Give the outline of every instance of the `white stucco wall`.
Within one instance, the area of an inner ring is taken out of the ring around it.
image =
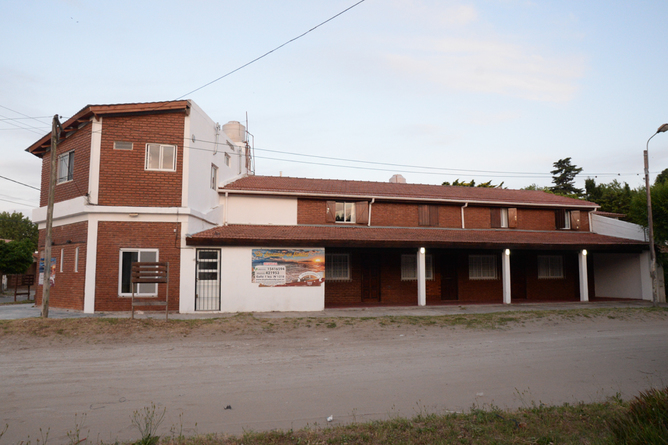
[[[190,114],[186,119],[184,131],[184,153],[187,158],[187,168],[184,174],[184,184],[187,201],[184,205],[206,214],[219,203],[218,191],[211,188],[210,183],[212,163],[218,167],[218,184],[224,184],[240,176],[239,171],[239,155],[234,153],[227,143],[228,139],[221,127],[216,144],[216,124],[201,108],[191,101],[191,109]],[[231,166],[227,167],[225,163],[225,153],[231,154]],[[186,163],[184,159],[184,168]]]
[[[643,283],[643,271],[648,268],[643,266],[643,260],[646,261],[646,255],[638,254],[596,253],[593,257],[594,266],[595,290],[597,297],[623,298],[640,299],[652,299],[651,294],[651,281],[649,284],[649,294],[646,288],[647,283]],[[649,276],[648,271],[644,274]]]
[[[263,224],[286,225],[297,225],[297,198],[265,197],[231,195],[227,197],[227,213],[226,215],[228,224]],[[225,197],[223,193],[221,197],[223,207],[225,203]]]
[[[648,241],[643,227],[639,225],[593,214],[592,217],[592,232],[604,235],[622,238],[631,239],[642,241]]]
[[[288,287],[261,287],[257,284],[252,282],[252,248],[246,247],[227,247],[222,249],[221,277],[222,281],[222,301],[221,306],[222,312],[259,312],[282,311],[319,311],[324,309],[325,284],[318,286]]]

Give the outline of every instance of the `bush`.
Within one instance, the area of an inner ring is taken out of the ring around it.
[[[668,445],[668,387],[659,390],[653,389],[643,392],[631,402],[628,409],[611,423],[611,428],[616,444],[661,444]]]

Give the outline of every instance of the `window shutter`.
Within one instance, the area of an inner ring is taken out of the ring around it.
[[[327,201],[326,218],[326,222],[335,222],[336,220],[336,202],[334,201]]]
[[[355,202],[355,222],[358,224],[368,224],[369,220],[368,203],[366,200],[361,202]]]
[[[421,226],[428,226],[429,224],[429,206],[427,205],[418,205],[418,225]]]
[[[430,205],[429,208],[429,225],[435,227],[439,225],[439,221],[438,206],[434,205]]]
[[[561,209],[557,209],[559,210],[555,210],[555,225],[556,229],[561,229],[565,228],[565,210]]]
[[[571,225],[571,229],[574,230],[580,230],[580,211],[571,211],[570,213]]]
[[[493,228],[500,228],[501,226],[501,209],[499,208],[490,208],[491,226]]]
[[[511,228],[517,228],[518,221],[517,218],[517,208],[508,208],[508,227]]]

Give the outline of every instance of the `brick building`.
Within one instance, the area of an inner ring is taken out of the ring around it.
[[[586,301],[593,297],[651,299],[647,244],[641,231],[622,222],[596,214],[597,204],[536,191],[530,191],[409,184],[395,181],[389,183],[255,176],[243,126],[235,122],[223,126],[223,131],[190,100],[159,103],[87,106],[65,123],[66,137],[59,143],[53,254],[57,266],[51,305],[88,311],[129,311],[129,268],[133,261],[170,261],[170,309],[181,312],[212,311],[216,312],[314,310],[337,306],[442,304],[471,302]],[[41,208],[36,210],[33,219],[44,227],[49,160],[48,135],[27,149],[43,159]],[[141,290],[144,295],[163,294],[164,289],[149,285]],[[40,230],[40,246],[44,245],[44,230]]]

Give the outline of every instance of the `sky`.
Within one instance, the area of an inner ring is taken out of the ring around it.
[[[0,185],[0,211],[19,211],[29,216],[38,204],[39,191],[4,179],[8,178],[39,188],[42,162],[24,150],[50,130],[52,116],[57,113],[64,120],[89,104],[136,103],[186,98],[195,101],[215,122],[247,121],[254,138],[256,174],[317,178],[388,181],[395,172],[411,183],[436,184],[457,180],[503,183],[504,187],[549,186],[554,162],[571,156],[573,164],[583,168],[575,183],[581,188],[588,176],[603,184],[616,179],[635,188],[644,184],[643,153],[648,139],[668,118],[668,59],[665,48],[668,37],[668,3],[664,1],[569,0],[549,1],[505,0],[365,0],[330,21],[255,62],[199,90],[193,91],[265,54],[356,4],[360,0],[204,1],[17,1],[0,0]],[[649,145],[651,179],[668,166],[668,132],[654,136]]]

